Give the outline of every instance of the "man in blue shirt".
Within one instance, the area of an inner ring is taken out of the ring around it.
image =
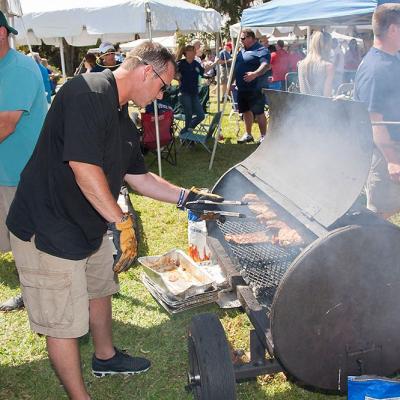
[[[210,65],[204,68],[199,62],[195,60],[195,49],[193,45],[187,45],[184,52],[185,58],[177,62],[177,70],[179,74],[180,86],[180,91],[181,95],[180,100],[184,109],[185,119],[185,125],[182,131],[193,131],[196,126],[203,120],[205,116],[202,104],[201,104],[199,96],[199,78],[204,76],[204,72],[214,67],[216,63]]]
[[[42,78],[46,95],[46,97],[48,104],[51,104],[51,98],[52,90],[51,86],[50,79],[47,69],[43,66],[39,53],[33,52],[27,55],[31,57],[32,57],[36,63],[40,71]]]
[[[243,46],[237,57],[235,68],[236,84],[238,88],[238,103],[239,113],[243,114],[246,131],[238,143],[242,143],[254,141],[251,131],[255,116],[259,126],[261,136],[260,141],[262,141],[266,133],[266,118],[264,112],[264,107],[265,101],[261,89],[260,79],[270,67],[269,64],[267,49],[258,42],[252,29],[245,29],[241,31],[240,39]]]
[[[371,121],[377,122],[388,121],[400,122],[400,60],[398,56],[400,49],[400,4],[383,4],[375,10],[372,20],[372,24],[374,35],[374,45],[369,51],[360,65],[356,74],[354,98],[363,102],[367,105]],[[375,146],[370,173],[366,184],[367,204],[368,208],[386,218],[400,211],[400,125],[373,124],[372,128]]]
[[[30,58],[10,48],[8,38],[10,33],[17,34],[16,30],[9,26],[4,14],[0,12],[0,142],[0,252],[10,251],[9,233],[5,223],[7,214],[15,193],[20,178],[20,174],[32,153],[41,129],[44,118],[47,111],[47,106],[41,74],[34,61]],[[0,310],[9,311],[23,306],[22,296],[17,296],[0,305]]]

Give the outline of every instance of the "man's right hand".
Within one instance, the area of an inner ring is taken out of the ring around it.
[[[400,183],[400,164],[391,162],[390,161],[387,165],[388,171],[391,179],[397,183]]]
[[[108,224],[109,229],[113,232],[113,242],[117,252],[113,267],[114,272],[119,273],[123,272],[129,269],[130,267],[135,261],[137,257],[138,247],[137,236],[135,230],[134,221],[132,215],[128,213],[125,213],[120,222],[115,222]]]

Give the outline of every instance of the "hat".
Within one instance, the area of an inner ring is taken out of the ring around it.
[[[115,48],[114,45],[108,42],[102,42],[99,47],[99,52],[102,54],[110,52],[115,52]]]
[[[229,47],[231,50],[233,46],[232,47],[232,42],[226,42],[225,46]]]
[[[3,26],[7,29],[8,32],[13,34],[16,35],[18,34],[18,31],[14,29],[14,28],[9,25],[7,19],[3,13],[3,12],[0,11],[0,27]]]

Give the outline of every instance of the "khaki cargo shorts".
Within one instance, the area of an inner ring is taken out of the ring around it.
[[[392,214],[400,210],[400,184],[395,182],[391,179],[387,169],[387,163],[380,151],[375,148],[373,154],[371,167],[365,189],[367,197],[367,208],[374,212]],[[399,146],[399,152],[400,150],[400,144]]]
[[[27,242],[19,239],[11,233],[10,237],[12,249],[19,275],[24,302],[27,310],[31,328],[35,332],[57,338],[77,338],[87,333],[89,329],[89,300],[109,296],[119,291],[118,276],[112,271],[113,257],[113,248],[110,240],[106,235],[100,248],[88,258],[78,261],[59,258],[40,251],[35,247],[34,238]]]
[[[6,225],[6,220],[8,212],[15,195],[17,187],[13,186],[0,186],[0,252],[7,252],[11,250],[10,244],[9,233],[8,229]]]

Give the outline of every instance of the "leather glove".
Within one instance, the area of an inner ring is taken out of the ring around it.
[[[120,222],[109,223],[108,226],[113,234],[113,242],[117,252],[114,262],[113,267],[114,272],[119,273],[127,271],[137,258],[138,248],[138,243],[133,216],[129,213],[124,213],[123,217]]]
[[[216,202],[221,202],[225,199],[221,196],[208,192],[207,189],[203,189],[192,187],[183,203],[183,207],[185,207],[187,203],[196,201],[201,200],[206,200]],[[218,210],[218,206],[209,204],[199,204],[197,205],[191,205],[190,208],[191,211],[196,214],[197,213],[201,214],[203,210]]]

